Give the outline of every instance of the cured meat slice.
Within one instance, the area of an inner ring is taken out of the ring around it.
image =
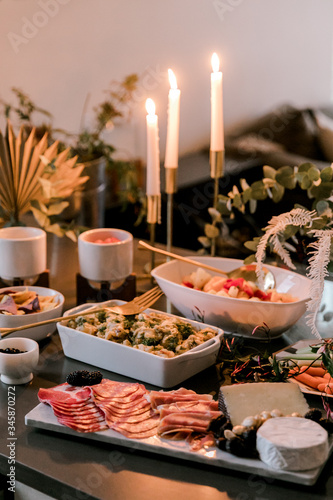
[[[187,439],[190,445],[191,450],[194,451],[198,451],[203,448],[215,446],[215,442],[214,435],[211,433],[207,434],[203,435],[205,436],[199,435],[189,435]]]
[[[213,399],[211,395],[207,394],[198,394],[191,392],[186,393],[182,391],[183,392],[177,391],[171,391],[167,392],[159,391],[151,391],[148,397],[154,410],[156,409],[161,405],[170,404],[178,402],[195,401],[206,400],[210,401]]]
[[[202,411],[207,410],[214,411],[218,411],[218,401],[212,400],[200,400],[196,401],[179,401],[174,404],[173,407],[188,411],[191,408],[196,408],[196,411]]]
[[[147,431],[134,433],[123,430],[122,429],[121,434],[128,438],[133,439],[144,439],[156,436],[157,433],[155,428],[152,429]]]
[[[91,389],[88,387],[74,387],[66,383],[65,383],[49,389],[40,388],[38,393],[38,397],[41,402],[47,403],[52,405],[53,402],[57,402],[68,405],[79,405],[87,401],[91,396]]]
[[[222,411],[218,411],[200,410],[194,407],[193,408],[192,410],[191,408],[184,410],[180,409],[168,408],[163,408],[159,413],[161,420],[165,417],[175,414],[181,414],[190,417],[190,415],[201,415],[205,417],[209,422],[213,419],[217,418],[221,415]]]
[[[104,430],[105,430],[109,427],[107,425],[102,423],[92,424],[78,424],[74,422],[70,422],[64,421],[63,423],[61,419],[59,419],[59,422],[68,427],[79,432],[89,433],[92,432],[98,432]]]
[[[201,413],[187,413],[172,413],[161,419],[159,425],[158,430],[159,434],[163,434],[167,430],[182,428],[190,428],[196,431],[206,432],[212,419]]]
[[[112,425],[112,429],[117,430],[124,430],[133,433],[144,432],[153,429],[157,429],[159,423],[159,419],[155,416],[156,417],[151,417],[143,421],[135,423],[123,422],[117,422]]]
[[[111,403],[97,403],[97,406],[104,410],[116,415],[128,414],[129,413],[133,414],[142,412],[141,410],[147,411],[147,408],[151,408],[151,406],[149,402],[145,399],[142,399],[139,401],[134,405],[133,403],[132,407],[128,408],[128,407],[115,406]]]
[[[158,407],[158,411],[161,417],[171,413],[187,412],[190,413],[194,412],[201,413],[212,416],[212,418],[215,418],[223,413],[218,409],[218,401],[196,401],[194,402],[179,402],[168,405],[162,405]]]
[[[94,413],[102,411],[92,402],[88,402],[86,405],[79,407],[75,408],[71,406],[67,407],[61,406],[55,403],[52,404],[52,407],[63,413],[69,413],[73,414],[78,413],[82,414],[87,413]]]
[[[165,428],[161,431],[159,430],[158,432],[161,437],[165,437],[171,434],[176,434],[180,432],[182,433],[186,433],[189,435],[195,433],[193,432],[201,433],[205,433],[205,429],[202,427],[198,426],[198,427],[194,426],[186,427],[174,428],[176,427],[169,425],[171,426],[165,426]]]
[[[131,401],[122,401],[119,399],[111,400],[113,399],[97,399],[95,398],[94,400],[97,405],[102,404],[106,407],[111,407],[116,409],[119,408],[119,409],[134,408],[138,405],[140,405],[143,400],[150,406],[150,403],[144,398],[141,396],[136,398]]]
[[[92,420],[91,418],[83,417],[79,417],[73,418],[69,417],[65,417],[61,415],[54,414],[63,422],[72,422],[73,424],[77,423],[78,424],[89,424],[91,425],[96,424],[100,422],[104,422],[105,424],[105,420],[104,416],[100,416],[96,417]]]
[[[140,414],[134,415],[130,414],[129,416],[125,416],[118,419],[118,423],[124,423],[126,422],[131,424],[140,422],[144,420],[146,420],[154,415],[151,410],[149,410]]]
[[[122,401],[130,401],[138,396],[147,392],[146,388],[142,385],[138,383],[134,383],[114,382],[104,379],[103,379],[101,383],[96,385],[92,387],[93,392],[96,398],[111,399],[113,400],[118,399]]]
[[[40,401],[50,405],[59,422],[79,432],[95,432],[107,429],[104,413],[94,404],[92,397],[91,387],[75,387],[65,383],[50,389],[39,389],[38,396]]]

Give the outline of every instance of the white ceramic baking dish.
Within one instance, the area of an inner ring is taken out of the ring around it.
[[[65,356],[87,363],[96,367],[110,371],[164,388],[174,387],[190,377],[209,367],[215,363],[219,350],[223,333],[222,329],[211,327],[218,333],[215,337],[187,352],[173,358],[165,358],[127,346],[93,336],[68,327],[61,322],[57,326]],[[84,304],[66,312],[64,316],[82,311],[97,304]],[[199,330],[211,325],[191,320],[185,320]],[[123,304],[123,301],[115,300],[114,305]],[[146,312],[158,312],[151,309],[147,309]],[[172,314],[162,313],[172,318]]]

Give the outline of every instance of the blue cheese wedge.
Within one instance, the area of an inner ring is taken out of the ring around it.
[[[324,464],[328,458],[329,454],[328,434],[326,430],[317,423],[311,420],[305,418],[285,417],[279,417],[267,420],[257,431],[257,449],[261,460],[270,467],[281,470],[300,471],[316,468]]]
[[[298,385],[284,382],[272,383],[267,382],[263,383],[252,383],[238,384],[227,386],[221,386],[219,396],[219,409],[228,416],[233,426],[240,425],[246,417],[257,415],[264,411],[269,412],[276,409],[280,410],[284,416],[290,415],[294,412],[304,416],[309,409],[309,407]]]

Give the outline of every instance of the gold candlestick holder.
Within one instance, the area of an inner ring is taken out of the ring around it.
[[[171,252],[173,233],[173,196],[177,189],[177,173],[178,169],[174,168],[166,167],[165,170],[166,192],[167,194],[167,251]],[[167,261],[169,261],[171,257],[167,257]]]
[[[155,247],[155,232],[156,224],[161,222],[161,195],[147,195],[147,221],[149,225],[150,229],[150,244]],[[152,250],[151,254],[151,258],[150,271],[155,267],[155,254]]]
[[[210,150],[210,163],[211,173],[210,171],[211,178],[213,178],[215,182],[214,185],[214,194],[213,206],[216,210],[218,203],[219,183],[219,179],[223,176],[224,170],[225,158],[225,154],[224,150],[222,151],[214,151]],[[214,238],[212,242],[211,251],[211,255],[215,257],[216,249],[216,239]]]

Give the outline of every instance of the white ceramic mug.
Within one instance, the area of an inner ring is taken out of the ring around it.
[[[39,228],[15,226],[0,229],[0,278],[7,279],[19,278],[23,279],[35,277],[46,270],[46,232]]]
[[[87,231],[79,235],[78,242],[78,246],[80,274],[88,280],[99,282],[105,281],[112,282],[123,280],[132,273],[133,267],[133,235],[125,230],[109,228],[100,228]],[[103,242],[109,238],[115,238],[119,241],[108,243]],[[95,242],[102,239],[103,243]]]

